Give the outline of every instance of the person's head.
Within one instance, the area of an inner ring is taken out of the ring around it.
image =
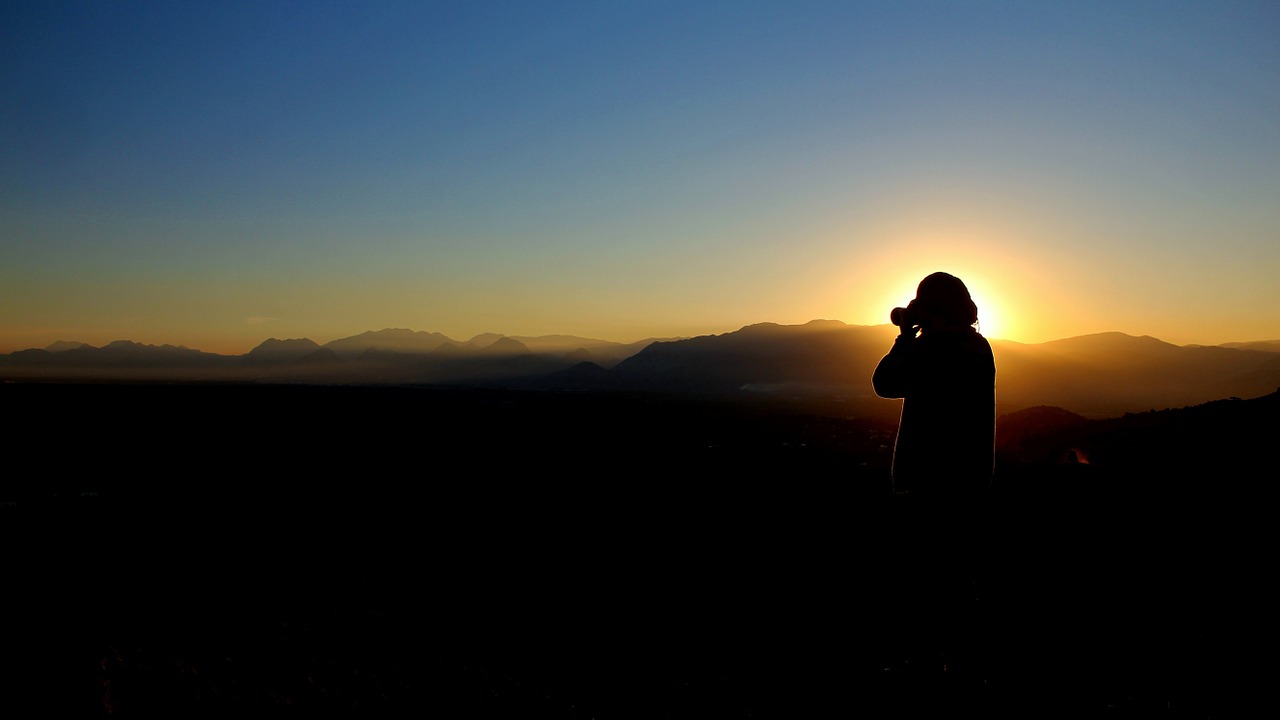
[[[935,272],[924,278],[918,285],[916,297],[911,304],[912,314],[923,329],[965,326],[974,326],[978,321],[977,308],[970,295],[966,286],[959,278],[944,272]]]

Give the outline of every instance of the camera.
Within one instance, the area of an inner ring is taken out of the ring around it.
[[[892,324],[899,327],[908,329],[920,325],[919,313],[915,305],[915,301],[913,301],[906,307],[896,307],[891,310],[890,317]]]

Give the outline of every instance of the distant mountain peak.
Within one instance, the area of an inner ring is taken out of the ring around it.
[[[75,350],[85,348],[96,349],[86,343],[74,341],[69,341],[59,340],[45,347],[44,350],[53,353],[64,352],[70,350]]]
[[[743,333],[805,332],[818,331],[835,331],[849,329],[850,325],[839,320],[815,319],[802,324],[787,325],[773,322],[762,322],[745,326],[736,332]]]
[[[529,348],[524,344],[512,338],[504,336],[482,348],[482,352],[489,354],[501,354],[505,355],[516,354],[526,354],[531,352]]]
[[[1270,340],[1268,341],[1236,342],[1225,343],[1219,346],[1224,348],[1250,350],[1269,352],[1280,352],[1280,340]]]
[[[128,340],[115,340],[106,345],[100,350],[116,353],[123,351],[180,352],[187,353],[198,353],[201,351],[193,350],[181,345],[164,344],[162,345],[146,344]],[[87,345],[79,349],[91,349],[92,347]]]
[[[848,327],[848,324],[842,321],[826,319],[814,319],[804,324],[804,327],[815,329],[840,329]]]
[[[332,349],[325,347],[317,347],[316,349],[297,359],[299,363],[312,365],[321,364],[330,364],[342,361]]]
[[[402,328],[385,328],[377,331],[367,331],[358,335],[339,339],[326,343],[324,347],[330,348],[340,356],[351,358],[359,357],[371,349],[408,354],[424,354],[432,352],[445,345],[452,345],[456,342],[443,334]]]
[[[377,331],[367,331],[358,335],[348,339],[354,339],[358,338],[371,339],[375,338],[382,339],[395,339],[406,340],[418,338],[444,337],[442,334],[425,331],[417,331],[406,328],[385,328]]]
[[[296,352],[300,350],[311,352],[320,347],[318,344],[308,338],[283,339],[283,340],[272,337],[264,341],[250,351],[249,355],[260,354],[268,354],[282,352]]]
[[[250,351],[245,357],[249,361],[255,363],[261,362],[276,363],[296,361],[316,351],[321,346],[307,338],[301,338],[281,340],[274,338],[269,338]]]
[[[505,335],[494,333],[483,333],[473,337],[464,344],[479,349],[488,347],[504,339],[507,339]]]
[[[744,326],[737,332],[760,332],[776,330],[783,327],[782,325],[772,322],[761,322]]]

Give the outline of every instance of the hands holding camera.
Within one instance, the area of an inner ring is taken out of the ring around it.
[[[913,338],[921,331],[919,314],[915,307],[915,301],[911,301],[906,308],[900,307],[896,307],[891,310],[890,317],[892,323],[900,328],[900,335]]]

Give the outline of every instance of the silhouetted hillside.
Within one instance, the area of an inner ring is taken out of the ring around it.
[[[1085,417],[1056,406],[1038,406],[998,416],[997,448],[1005,457],[1015,459],[1020,462],[1051,466],[1067,462],[1084,462],[1088,460],[1075,454],[1073,438],[1080,429],[1089,425],[1090,421]]]
[[[1280,435],[1280,389],[1252,399],[1229,398],[1187,407],[1126,414],[1120,417],[1090,420],[1058,408],[1038,407],[1004,415],[997,420],[998,476],[1005,492],[1068,493],[1079,496],[1165,498],[1187,496],[1225,498],[1249,488],[1261,490],[1259,483],[1275,471],[1274,442]]]

